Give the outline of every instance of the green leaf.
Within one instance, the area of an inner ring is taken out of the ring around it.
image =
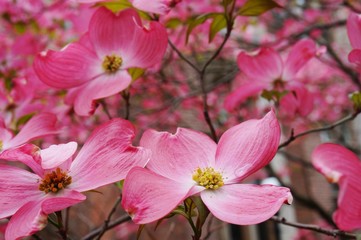
[[[130,68],[129,67],[128,72],[132,78],[133,83],[135,81],[144,75],[145,71],[145,69],[139,68],[133,67],[135,68]]]
[[[120,189],[123,189],[124,183],[124,179],[118,182],[116,182],[116,186]]]
[[[269,90],[263,90],[262,95],[261,93],[261,97],[265,98],[266,100],[270,101],[275,100],[273,101],[277,102],[284,96],[289,92],[285,90],[286,91]]]
[[[242,16],[258,16],[267,11],[276,7],[283,7],[279,5],[279,4],[272,0],[247,0],[247,1],[239,10],[238,14]]]
[[[182,21],[178,18],[171,18],[165,23],[165,27],[170,29],[174,29],[178,27],[178,26],[182,24]]]
[[[20,128],[18,127],[28,122],[35,114],[36,113],[31,113],[26,115],[25,115],[18,119],[18,121],[16,123],[16,129]]]
[[[25,32],[27,28],[27,27],[26,23],[22,22],[17,22],[14,24],[14,28],[15,30],[18,34],[22,34],[25,33]]]
[[[359,92],[355,92],[351,94],[350,98],[353,103],[354,110],[356,111],[360,111],[361,109],[361,93]]]
[[[127,0],[112,0],[114,1],[100,2],[96,3],[95,6],[98,7],[103,6],[107,8],[113,12],[116,13],[128,8],[132,8],[136,10],[139,14],[141,18],[148,20],[151,20],[151,17],[146,12],[135,9],[131,3]]]
[[[188,43],[189,37],[194,28],[201,24],[202,24],[207,20],[213,18],[221,13],[209,13],[207,14],[201,15],[193,19],[189,22],[189,25],[186,34],[186,44]]]
[[[221,14],[214,17],[213,21],[210,26],[209,38],[209,42],[213,42],[212,41],[218,32],[227,27],[227,20],[224,14]]]

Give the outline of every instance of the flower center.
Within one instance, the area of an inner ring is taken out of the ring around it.
[[[68,176],[66,172],[64,172],[59,168],[56,169],[56,170],[49,173],[45,175],[45,176],[41,181],[40,185],[39,186],[39,190],[43,191],[46,193],[53,192],[51,193],[56,193],[61,190],[65,188],[67,186],[71,184],[72,180],[71,176]]]
[[[121,67],[123,60],[121,57],[114,55],[110,55],[112,56],[107,55],[104,59],[102,65],[104,70],[109,73],[113,73],[115,72]]]
[[[223,178],[221,174],[213,169],[212,167],[207,167],[203,169],[199,168],[197,168],[194,173],[192,178],[195,181],[201,186],[205,187],[207,189],[211,189],[215,190],[224,185]]]

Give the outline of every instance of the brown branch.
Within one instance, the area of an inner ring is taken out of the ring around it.
[[[131,217],[127,214],[126,214],[111,222],[107,225],[106,230],[112,229],[113,228],[121,224],[131,220]],[[96,229],[91,232],[81,239],[84,240],[91,240],[98,235],[103,231],[103,226],[101,227]]]
[[[108,229],[107,229],[111,218],[112,216],[115,212],[118,206],[121,201],[121,197],[119,197],[115,203],[109,214],[107,218],[104,222],[102,230],[99,234],[97,238],[97,240],[100,240],[101,238],[105,233]]]
[[[287,221],[285,218],[281,217],[273,216],[271,219],[272,221],[283,224],[289,226],[295,227],[301,229],[305,229],[324,234],[330,236],[334,237],[339,236],[343,238],[344,239],[357,239],[356,235],[335,229],[325,229],[320,227],[316,225],[306,224],[296,223]]]
[[[303,136],[313,133],[325,131],[330,130],[338,126],[343,124],[356,118],[360,112],[361,111],[357,111],[351,115],[344,118],[330,125],[323,127],[313,129],[294,135],[293,131],[292,130],[291,135],[288,140],[279,145],[278,149],[280,149],[286,146],[287,146],[295,140]]]
[[[270,175],[276,178],[282,186],[292,189],[292,194],[293,198],[299,202],[299,203],[308,208],[314,209],[317,213],[331,225],[336,226],[330,214],[319,204],[314,200],[310,198],[307,198],[302,195],[294,190],[291,186],[287,185],[276,173],[272,167],[273,166],[267,164],[266,169]]]

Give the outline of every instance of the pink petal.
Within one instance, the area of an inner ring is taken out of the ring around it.
[[[350,231],[361,228],[361,205],[359,200],[361,196],[360,178],[361,166],[361,162],[357,156],[351,151],[340,145],[330,143],[326,143],[318,146],[312,153],[312,162],[316,169],[319,171],[331,182],[340,184],[339,185],[338,208],[333,217],[336,224],[341,230]]]
[[[361,70],[361,49],[355,49],[353,50],[349,53],[348,58],[349,62],[355,64],[357,68],[358,68],[360,72]]]
[[[63,89],[79,86],[99,75],[103,72],[102,65],[102,60],[99,59],[93,51],[83,46],[79,43],[71,43],[60,51],[54,51],[50,50],[37,55],[34,61],[33,67],[40,80],[52,87]]]
[[[96,128],[84,145],[71,165],[70,170],[73,182],[69,187],[80,192],[89,190],[124,179],[129,170],[135,166],[145,166],[149,159],[150,155],[149,150],[139,147],[132,146],[132,141],[135,135],[134,128],[130,122],[122,119],[114,119]]]
[[[42,230],[47,224],[47,214],[42,211],[41,206],[41,201],[40,200],[36,201],[26,201],[26,204],[21,207],[12,217],[9,222],[6,229],[5,235],[5,239],[19,239],[31,235],[36,232]]]
[[[83,116],[89,116],[94,112],[95,108],[94,100],[95,100],[111,96],[116,94],[128,87],[131,82],[131,78],[129,74],[125,71],[119,71],[115,74],[111,74],[109,75],[105,74],[93,80],[83,87],[78,88],[74,97],[74,109],[77,114]]]
[[[357,49],[361,49],[361,15],[354,13],[351,12],[348,18],[347,23],[347,31],[350,42],[352,47]]]
[[[158,132],[154,130],[149,130],[144,133],[140,141],[140,145],[152,151],[152,155],[151,159],[147,165],[148,168],[154,172],[165,177],[181,182],[192,182],[192,176],[194,172],[198,167],[203,168],[214,165],[215,158],[215,154],[217,146],[213,140],[205,134],[188,129],[182,128],[178,128],[176,133],[172,134],[167,132]]]
[[[36,232],[42,230],[46,226],[47,222],[47,215],[56,211],[59,211],[73,205],[85,200],[86,197],[82,194],[74,191],[63,190],[55,196],[46,195],[47,196],[37,200],[28,202],[24,205],[13,215],[8,224],[6,231],[6,239],[17,239],[23,237],[28,236]]]
[[[241,225],[248,225],[260,223],[268,219],[278,212],[278,211],[284,203],[292,203],[292,197],[289,189],[270,185],[264,185],[234,184],[232,185],[225,185],[217,190],[210,190],[201,192],[201,198],[212,214],[221,220],[229,223]]]
[[[342,230],[347,231],[352,231],[357,229],[361,229],[361,204],[360,200],[361,196],[361,187],[359,183],[360,178],[354,179],[354,181],[350,181],[346,180],[340,184],[340,190],[338,198],[338,207],[334,214],[333,213],[333,218],[338,227]]]
[[[159,23],[155,22],[151,22],[148,29],[142,26],[141,20],[136,11],[132,9],[128,9],[115,14],[105,8],[101,8],[96,11],[91,20],[89,26],[89,35],[97,53],[100,58],[103,58],[107,55],[115,54],[123,58],[123,68],[136,67],[146,68],[160,62],[165,52],[167,45],[167,34],[163,26]]]
[[[281,58],[278,53],[274,50],[269,48],[262,48],[257,55],[249,55],[245,52],[241,52],[238,56],[237,61],[238,66],[242,72],[244,72],[247,76],[253,80],[262,82],[266,83],[270,83],[275,80],[281,77],[283,67],[283,63]]]
[[[0,200],[0,219],[6,217],[13,215],[18,209],[30,201],[33,201],[41,198],[45,194],[38,189],[39,185],[39,181],[40,177],[34,174],[19,168],[11,166],[5,165],[0,164],[0,191],[1,195]]]
[[[291,51],[289,52],[282,76],[283,80],[293,80],[296,74],[311,58],[315,57],[316,53],[316,46],[314,42],[312,40],[308,39],[303,39],[296,43],[293,47]]]
[[[86,196],[76,191],[71,190],[67,189],[63,189],[58,193],[56,195],[50,196],[43,201],[41,207],[42,205],[42,210],[47,214],[54,213],[54,212],[62,210],[79,203],[85,200]]]
[[[8,142],[4,142],[3,149],[7,149],[19,146],[33,140],[44,136],[59,133],[55,126],[57,119],[55,115],[50,113],[41,113],[36,115],[29,120],[15,137]]]
[[[148,170],[139,167],[135,167],[130,171],[125,180],[123,191],[122,206],[129,214],[136,224],[146,224],[160,219],[165,216],[178,206],[186,197],[192,185],[183,184],[156,174]]]
[[[248,98],[253,96],[257,96],[262,90],[267,88],[268,84],[263,83],[265,82],[259,82],[249,81],[239,87],[229,95],[226,97],[224,105],[227,110],[231,111],[236,108]]]
[[[170,0],[157,0],[153,1],[145,0],[130,0],[134,7],[140,9],[140,10],[152,13],[163,15],[167,14],[170,10],[171,9],[169,5]]]
[[[357,156],[351,151],[340,145],[329,143],[319,145],[313,152],[312,155],[312,163],[316,169],[324,175],[325,175],[328,180],[334,183],[338,182],[341,176],[354,177],[358,177],[361,171],[361,162]]]
[[[44,171],[42,167],[41,166],[41,161],[39,153],[40,153],[40,149],[36,146],[32,144],[26,144],[22,146],[14,149],[10,149],[3,151],[0,155],[0,159],[6,160],[9,161],[17,161],[21,162],[25,164],[33,170],[33,172],[40,176],[43,176]]]
[[[78,144],[75,142],[70,142],[66,144],[52,145],[45,149],[41,150],[41,157],[42,161],[41,164],[44,170],[45,169],[51,169],[59,166],[67,160],[74,154],[77,149]]]
[[[280,105],[283,110],[286,111],[288,115],[294,115],[298,112],[301,116],[306,116],[313,110],[314,104],[314,97],[305,87],[301,85],[296,85],[298,86],[294,86],[290,87],[290,92],[285,96],[281,98]]]
[[[238,182],[265,166],[271,161],[276,153],[280,139],[280,127],[273,110],[259,120],[248,120],[227,130],[220,139],[217,150],[216,157],[216,166],[222,173],[226,181],[224,182]]]

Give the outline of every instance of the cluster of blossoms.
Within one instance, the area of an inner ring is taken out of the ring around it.
[[[249,16],[258,16],[261,28],[266,26],[269,16],[259,15],[271,9],[281,12],[287,4],[283,1],[263,0],[194,1],[188,0],[124,0],[118,1],[80,0],[47,2],[26,0],[21,6],[9,0],[0,3],[3,24],[0,28],[0,39],[5,45],[0,51],[0,102],[2,114],[0,120],[0,217],[7,225],[2,230],[6,240],[21,239],[44,229],[53,214],[57,216],[59,232],[66,239],[66,234],[62,228],[61,211],[86,200],[85,192],[121,181],[121,206],[136,224],[148,224],[179,213],[187,218],[194,231],[194,239],[200,239],[204,220],[210,213],[223,222],[240,225],[260,224],[275,215],[285,203],[290,205],[293,199],[290,188],[266,184],[261,185],[245,183],[246,179],[269,164],[281,146],[281,129],[292,133],[287,145],[295,139],[294,131],[299,132],[316,121],[333,122],[353,108],[353,118],[361,112],[361,94],[354,94],[351,102],[346,95],[361,88],[357,73],[361,74],[361,15],[350,13],[347,22],[347,31],[353,49],[348,56],[349,65],[344,64],[342,58],[329,59],[328,52],[336,56],[331,47],[317,39],[322,35],[309,29],[309,37],[289,37],[303,35],[293,31],[304,28],[296,21],[289,21],[285,25],[295,27],[291,30],[281,29],[258,40],[257,49],[239,49],[239,43],[249,44],[258,33],[250,26],[244,30],[234,27],[251,25]],[[361,205],[358,200],[361,193],[359,182],[360,160],[355,154],[341,145],[327,143],[317,146],[312,155],[312,165],[331,182],[339,184],[338,207],[330,221],[342,230],[351,231],[361,228]],[[304,11],[312,21],[329,21],[331,16]],[[231,74],[219,75],[215,65],[215,73],[207,71],[213,60]],[[339,87],[324,82],[328,79],[335,81],[348,77],[348,82]],[[144,131],[139,138],[139,146],[132,146],[136,137],[134,125]],[[188,208],[186,201],[195,202],[198,215]],[[209,55],[209,50],[216,53],[209,58],[204,59],[197,54]],[[194,77],[184,65],[186,65],[196,72]],[[208,126],[212,137],[204,134]],[[185,36],[185,41],[179,41],[179,36]],[[186,29],[182,22],[190,22]],[[186,57],[194,56],[194,63]],[[334,64],[338,64],[340,69],[333,69]],[[334,0],[326,3],[333,7]],[[198,217],[196,226],[193,221],[194,217]],[[326,108],[334,104],[332,111]],[[227,43],[231,49],[223,48]],[[125,119],[119,117],[124,113]]]

